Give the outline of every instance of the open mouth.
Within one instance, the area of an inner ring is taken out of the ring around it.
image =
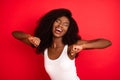
[[[64,31],[60,28],[55,28],[55,32],[58,33],[62,33]]]

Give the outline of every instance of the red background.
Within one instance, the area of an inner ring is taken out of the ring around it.
[[[120,63],[119,56],[120,58],[119,49],[120,41],[119,43],[120,36],[119,38],[120,22],[119,24],[120,18],[120,4],[119,0],[66,0],[0,0],[0,38],[0,70],[0,80],[49,80],[49,78],[45,71],[43,67],[43,59],[42,55],[39,55],[35,54],[35,49],[31,48],[30,46],[26,45],[12,37],[11,32],[15,30],[21,30],[26,32],[32,34],[36,26],[37,21],[43,14],[52,9],[59,8],[67,8],[71,10],[73,14],[73,16],[79,25],[80,33],[83,39],[87,39],[104,38],[108,39],[112,41],[112,46],[104,49],[88,50],[82,51],[79,56],[76,60],[76,64],[78,72],[78,76],[83,80],[120,80]]]

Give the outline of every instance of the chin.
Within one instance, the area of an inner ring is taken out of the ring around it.
[[[55,38],[62,38],[64,36],[62,35],[54,35]]]

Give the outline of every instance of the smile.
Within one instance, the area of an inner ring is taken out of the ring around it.
[[[60,33],[64,31],[62,29],[57,27],[56,29],[55,27],[55,32],[58,33]]]

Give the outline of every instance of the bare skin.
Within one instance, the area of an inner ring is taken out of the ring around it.
[[[65,45],[64,45],[62,41],[62,37],[64,36],[67,31],[69,27],[70,22],[69,21],[67,17],[63,16],[59,18],[53,23],[53,31],[52,29],[53,35],[53,41],[52,45],[48,48],[48,57],[53,60],[58,59],[61,54],[63,50]],[[100,49],[105,48],[111,45],[111,42],[110,41],[106,39],[100,38],[101,39],[87,40],[78,40],[75,44],[71,45],[68,46],[68,56],[71,60],[75,58],[76,54],[80,52],[81,50],[90,49]],[[11,33],[13,34],[12,35],[17,39],[31,46],[38,47],[41,41],[40,38],[32,36],[29,34],[24,33],[24,32],[19,31],[15,31]]]
[[[82,50],[89,49],[102,49],[107,47],[111,45],[111,42],[109,40],[103,39],[96,39],[92,40],[80,40],[76,43],[72,45],[68,46],[68,55],[70,59],[74,59],[77,53],[78,53]],[[40,43],[40,39],[36,37],[32,36],[29,34],[24,33],[24,32],[19,31],[15,31],[11,33],[13,34],[12,35],[17,39],[27,44],[27,45],[37,47]],[[61,39],[56,39],[55,38],[54,43],[51,47],[48,48],[48,55],[50,59],[54,60],[58,58],[59,58],[60,55],[63,50],[64,46],[66,46],[62,43]],[[57,51],[57,55],[56,53]]]
[[[40,39],[29,34],[25,33],[21,31],[13,31],[12,33],[13,37],[25,43],[30,46],[35,47],[37,47],[40,43]]]

